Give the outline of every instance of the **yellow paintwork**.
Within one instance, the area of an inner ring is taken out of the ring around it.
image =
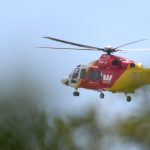
[[[80,86],[84,81],[85,80],[81,79],[77,82],[76,88],[77,90]]]
[[[140,64],[136,64],[136,66],[131,68],[129,64],[127,68],[125,71],[114,84],[111,88],[105,89],[106,90],[113,92],[117,92],[132,93],[138,88],[144,85],[149,84],[150,84],[150,68],[145,68]]]

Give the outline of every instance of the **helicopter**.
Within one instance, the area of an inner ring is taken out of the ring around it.
[[[121,51],[129,50],[127,49],[122,49],[122,47],[139,42],[146,40],[147,39],[142,39],[124,44],[116,47],[107,46],[103,48],[96,47],[94,46],[90,46],[73,42],[51,37],[42,37],[53,41],[75,46],[77,47],[49,47],[38,47],[41,48],[57,49],[62,50],[85,50],[102,51],[104,54],[101,55],[98,59],[91,62],[87,64],[83,64],[77,65],[73,72],[71,73],[66,77],[61,80],[61,81],[64,85],[69,86],[75,89],[74,93],[73,91],[73,96],[79,96],[80,94],[78,90],[80,88],[88,89],[97,91],[100,93],[99,96],[102,100],[105,97],[104,92],[107,91],[114,93],[124,93],[128,102],[130,102],[132,98],[129,94],[134,93],[139,88],[145,85],[146,85],[150,84],[150,68],[146,68],[141,64],[129,59],[114,55],[112,54]],[[148,49],[133,49],[136,50],[150,50]]]

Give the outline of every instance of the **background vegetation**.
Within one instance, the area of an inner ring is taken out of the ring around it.
[[[34,149],[41,150],[95,150],[116,149],[112,145],[113,140],[120,138],[124,144],[130,143],[134,143],[136,146],[146,150],[150,148],[150,111],[147,109],[143,111],[137,115],[134,114],[125,119],[116,120],[114,124],[108,126],[102,125],[103,121],[100,116],[96,110],[96,107],[89,107],[82,115],[72,114],[68,114],[64,117],[57,115],[51,114],[46,110],[41,94],[42,94],[37,87],[33,86],[27,82],[22,82],[22,81],[18,84],[14,85],[14,88],[6,94],[1,94],[0,101],[0,149],[11,150],[32,150]],[[54,97],[52,95],[51,99]]]

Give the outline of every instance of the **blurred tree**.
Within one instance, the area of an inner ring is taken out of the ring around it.
[[[133,141],[139,143],[145,147],[146,149],[150,149],[150,111],[145,112],[145,110],[143,114],[142,112],[141,114],[136,116],[132,116],[125,120],[120,122],[119,125],[119,129],[120,135],[127,138],[128,140]]]
[[[93,107],[86,112],[86,113],[81,116],[71,115],[64,119],[60,117],[53,117],[48,114],[44,108],[42,104],[42,98],[41,93],[38,92],[37,88],[26,82],[20,82],[17,86],[15,85],[13,90],[5,95],[0,95],[0,149],[5,150],[34,150],[32,149],[41,150],[81,150],[96,150],[100,149],[100,143],[102,135],[102,131],[101,127],[97,122],[95,108]]]
[[[98,150],[101,144],[99,144],[102,134],[102,132],[96,121],[96,113],[92,110],[83,116],[73,116],[69,117],[65,120],[59,117],[55,118],[52,123],[46,112],[35,107],[37,104],[33,105],[33,100],[31,99],[24,102],[20,99],[16,100],[6,100],[8,99],[2,100],[1,98],[0,105],[0,149],[11,150],[16,150],[20,149],[22,150],[26,149],[30,150],[34,149],[47,150],[68,150],[72,149],[73,150],[80,149],[85,150],[83,149],[89,150],[93,149],[94,150]],[[79,144],[83,142],[81,141],[87,141],[83,144]],[[32,106],[31,104],[32,101]]]
[[[54,122],[55,124],[55,130],[54,130],[51,142],[51,146],[52,144],[54,149],[70,150],[70,149],[74,150],[78,149],[78,150],[82,149],[80,150],[96,150],[100,149],[100,142],[102,134],[102,130],[101,129],[97,123],[96,119],[95,115],[96,116],[94,109],[91,109],[89,112],[82,117],[80,116],[73,116],[68,118],[66,122],[59,118],[56,118]]]

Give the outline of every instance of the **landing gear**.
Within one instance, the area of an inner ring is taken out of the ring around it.
[[[131,100],[131,96],[127,96],[127,98],[126,98],[129,103]]]
[[[100,92],[99,96],[102,100],[105,96],[103,92],[99,90],[96,91]]]
[[[81,94],[77,91],[74,91],[73,94],[73,96],[79,96]]]
[[[101,92],[99,96],[102,100],[103,99],[105,95],[103,95],[105,94]]]
[[[127,93],[125,93],[127,102],[130,102],[132,100],[131,96],[128,96]]]

